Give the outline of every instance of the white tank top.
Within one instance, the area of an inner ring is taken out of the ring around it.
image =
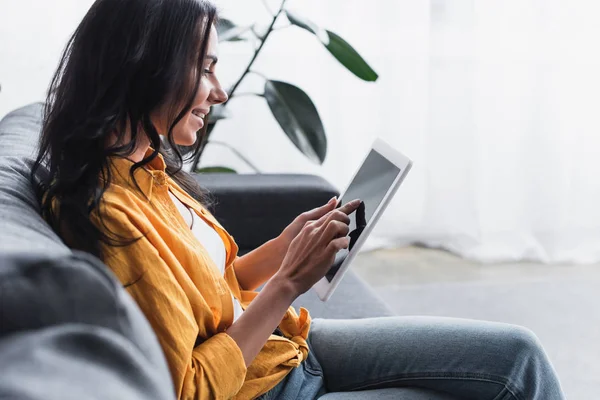
[[[169,191],[170,197],[186,222],[191,220],[191,229],[196,238],[204,246],[212,260],[219,270],[220,274],[224,275],[225,271],[226,257],[226,250],[222,239],[217,232],[193,211],[182,203]],[[232,293],[232,298],[234,310],[234,322],[244,312],[238,300],[234,298]]]

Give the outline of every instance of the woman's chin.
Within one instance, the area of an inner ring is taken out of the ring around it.
[[[191,146],[195,144],[197,140],[197,134],[194,130],[194,132],[188,134],[182,135],[176,138],[175,139],[175,143],[180,146]]]

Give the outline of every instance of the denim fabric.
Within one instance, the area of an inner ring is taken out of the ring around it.
[[[325,388],[322,369],[315,356],[314,352],[309,343],[310,351],[307,360],[298,367],[294,369],[274,388],[259,398],[261,400],[276,400],[314,399],[319,397],[325,393]]]
[[[285,400],[322,398],[323,400],[365,398],[378,400],[395,398],[402,399],[551,400],[564,399],[557,376],[536,336],[525,328],[507,324],[447,318],[417,317],[389,317],[353,320],[332,320],[314,319],[309,339],[311,352],[307,361],[293,371],[273,389],[263,396],[261,400],[280,399]]]

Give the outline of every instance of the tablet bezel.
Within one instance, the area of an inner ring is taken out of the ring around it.
[[[406,176],[412,166],[412,161],[401,153],[393,148],[383,140],[378,138],[374,142],[357,169],[344,193],[338,197],[338,202],[342,199],[365,162],[368,156],[372,150],[377,152],[397,167],[400,171],[388,189],[377,209],[376,209],[358,239],[338,270],[330,283],[325,276],[317,282],[313,287],[319,298],[323,301],[327,301],[331,296],[341,281],[351,262],[360,251],[361,247],[369,236],[373,228],[377,223],[381,215],[386,208]]]

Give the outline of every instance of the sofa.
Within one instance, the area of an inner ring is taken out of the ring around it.
[[[0,360],[0,398],[55,399],[172,399],[173,390],[164,357],[152,330],[137,306],[103,263],[90,255],[68,249],[41,217],[29,178],[29,172],[34,158],[41,125],[42,104],[37,103],[12,111],[0,121]],[[328,183],[319,177],[307,175],[256,175],[209,174],[196,176],[197,180],[215,196],[217,203],[213,212],[236,239],[242,252],[249,251],[275,236],[299,213],[324,203],[338,192]],[[334,318],[359,318],[392,315],[391,311],[361,279],[349,272],[330,301],[322,303],[311,290],[296,300],[294,306],[308,307],[313,317]],[[407,399],[433,398],[407,389]]]

